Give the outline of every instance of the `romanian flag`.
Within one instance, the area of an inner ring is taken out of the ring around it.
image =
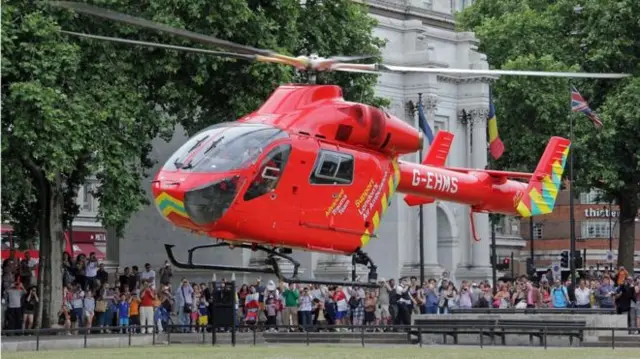
[[[495,113],[495,108],[493,102],[492,95],[490,91],[489,108],[489,112],[487,120],[488,131],[489,149],[491,156],[496,160],[501,157],[504,151],[504,145],[499,136],[498,132],[497,121]]]

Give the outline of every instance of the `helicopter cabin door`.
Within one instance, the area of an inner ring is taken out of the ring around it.
[[[262,237],[266,231],[275,235],[266,236],[270,238],[279,238],[278,233],[290,231],[290,226],[287,222],[292,222],[289,218],[297,218],[299,208],[294,197],[285,182],[289,181],[294,171],[286,170],[291,162],[292,147],[291,143],[281,143],[268,149],[258,160],[253,176],[242,198],[244,210],[265,213],[261,216],[253,217],[252,221],[244,224],[260,232],[253,236]]]
[[[365,208],[365,203],[358,198],[367,191],[373,192],[373,183],[378,182],[382,174],[377,158],[366,153],[325,143],[319,143],[319,150],[309,177],[309,185],[300,209],[301,223],[305,227],[327,230],[322,235],[322,239],[316,243],[326,242],[326,246],[332,247],[339,238],[347,238],[359,241],[366,228],[368,214],[361,214],[359,210]]]

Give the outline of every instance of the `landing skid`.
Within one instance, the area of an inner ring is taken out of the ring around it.
[[[185,269],[198,269],[219,271],[272,274],[281,280],[286,283],[296,283],[343,286],[352,286],[372,288],[378,288],[377,277],[377,268],[367,254],[358,249],[353,255],[356,263],[369,266],[368,282],[334,281],[328,280],[306,279],[298,278],[298,272],[300,263],[288,255],[280,252],[275,249],[259,245],[241,244],[233,244],[225,242],[193,247],[188,250],[188,260],[186,263],[177,261],[173,253],[173,249],[174,245],[165,244],[165,248],[169,260],[175,267]],[[245,267],[225,265],[197,264],[193,262],[193,253],[197,250],[207,248],[218,248],[218,247],[241,248],[265,252],[268,256],[263,267]],[[291,277],[286,277],[280,269],[277,258],[289,261],[293,266],[293,273]]]

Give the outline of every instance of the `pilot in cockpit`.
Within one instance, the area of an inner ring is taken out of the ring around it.
[[[250,139],[246,144],[246,148],[242,155],[242,164],[246,164],[250,161],[255,160],[261,151],[261,147],[260,142],[256,139]]]

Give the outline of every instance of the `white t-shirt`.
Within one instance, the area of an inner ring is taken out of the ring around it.
[[[76,309],[83,308],[84,306],[84,299],[85,295],[84,291],[79,291],[81,292],[77,292],[72,295],[72,300],[71,302],[72,308]]]
[[[579,287],[575,289],[576,306],[577,305],[585,305],[590,304],[590,298],[591,290],[588,288],[581,289]]]
[[[348,305],[347,300],[343,299],[342,299],[338,301],[337,302],[336,304],[338,312],[346,312],[348,309]]]
[[[91,277],[89,278],[95,277],[97,276],[98,264],[98,262],[96,261],[89,261],[87,265],[85,273],[86,273],[86,277]]]
[[[148,281],[150,286],[153,287],[155,287],[155,279],[156,275],[154,270],[148,270],[150,271],[145,271],[141,273],[141,280],[146,280]]]
[[[311,311],[312,309],[312,301],[313,299],[311,295],[304,296],[304,295],[300,297],[300,301],[299,310],[302,311]]]

